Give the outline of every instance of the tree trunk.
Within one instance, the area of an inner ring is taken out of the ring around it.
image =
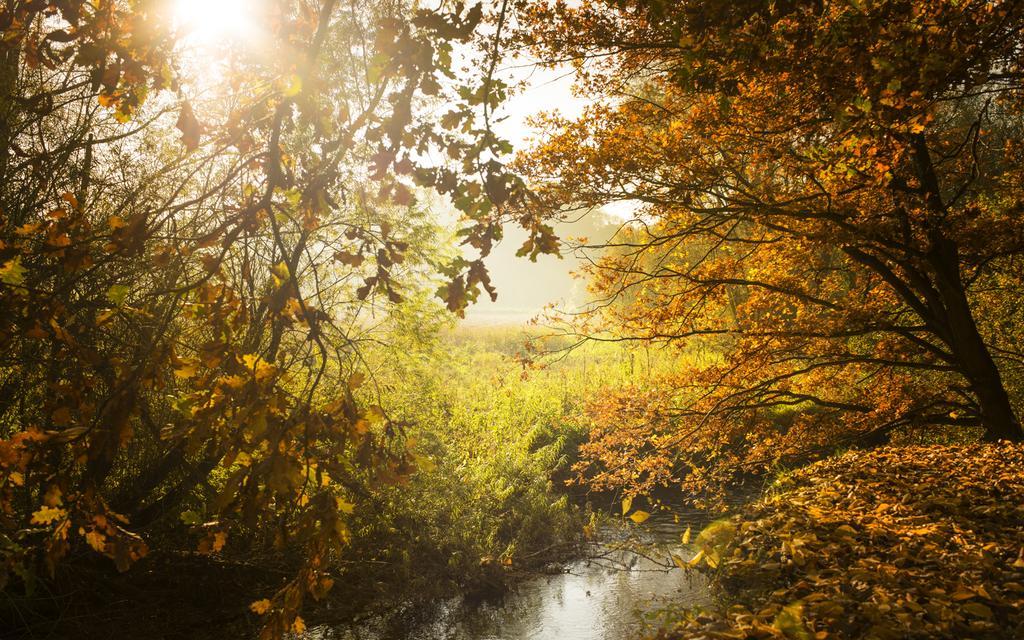
[[[945,310],[945,318],[950,337],[950,346],[978,402],[985,431],[985,439],[989,441],[1007,440],[1024,441],[1024,431],[1014,412],[1002,380],[1000,372],[979,331],[971,310],[960,273],[958,248],[952,240],[934,234],[928,258],[935,272],[935,284]]]
[[[999,371],[978,328],[971,309],[961,275],[959,248],[956,243],[942,232],[943,221],[948,213],[942,195],[939,178],[929,152],[925,136],[917,133],[912,140],[913,158],[923,191],[925,202],[931,214],[926,224],[930,246],[926,259],[934,274],[934,284],[939,300],[929,302],[933,316],[947,329],[945,339],[977,400],[987,441],[1005,440],[1024,441],[1024,433],[1011,405]]]

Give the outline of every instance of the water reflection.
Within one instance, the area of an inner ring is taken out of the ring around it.
[[[570,567],[570,573],[531,580],[525,583],[499,606],[484,605],[470,612],[455,624],[448,635],[434,636],[463,640],[515,640],[531,638],[544,638],[564,640],[605,640],[627,637],[640,630],[639,613],[653,609],[668,600],[698,602],[707,598],[706,586],[700,577],[690,578],[678,569],[668,570],[646,559],[641,559],[630,569],[607,568],[605,563],[579,561]],[[628,562],[627,554],[623,553],[619,560]]]
[[[659,608],[664,604],[706,604],[710,599],[703,576],[668,566],[672,552],[688,560],[696,553],[692,546],[681,544],[680,534],[690,525],[695,533],[707,522],[706,514],[691,512],[677,520],[672,516],[653,516],[642,528],[642,541],[649,546],[643,556],[617,547],[622,541],[620,536],[610,531],[608,546],[596,547],[593,554],[601,557],[576,561],[568,566],[565,573],[539,576],[524,580],[498,603],[471,604],[458,599],[444,603],[425,615],[401,615],[362,624],[355,628],[318,629],[309,637],[330,640],[614,640],[636,637],[645,629],[639,614]]]

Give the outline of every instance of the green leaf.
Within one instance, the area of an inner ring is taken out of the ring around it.
[[[125,285],[112,285],[107,291],[106,296],[109,301],[118,306],[122,305],[130,291],[129,287]]]
[[[26,270],[21,263],[21,256],[17,256],[3,264],[0,268],[0,281],[11,286],[21,286],[24,282],[24,277]]]

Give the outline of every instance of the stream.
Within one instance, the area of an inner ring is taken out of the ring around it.
[[[505,596],[494,602],[470,603],[458,597],[441,603],[424,613],[363,622],[356,626],[314,629],[304,637],[310,640],[632,640],[653,629],[644,621],[643,614],[663,607],[707,604],[712,600],[704,576],[665,565],[670,562],[669,553],[675,553],[687,561],[697,553],[693,546],[681,544],[681,535],[689,525],[693,538],[710,520],[707,513],[693,510],[670,515],[654,514],[642,525],[628,524],[632,534],[638,534],[647,551],[643,556],[623,548],[622,532],[605,531],[602,543],[591,550],[590,557],[564,565],[562,573],[529,577],[516,584]]]

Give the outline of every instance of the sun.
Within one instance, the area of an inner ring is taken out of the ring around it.
[[[199,44],[210,45],[225,40],[240,40],[253,37],[256,31],[252,8],[256,3],[251,0],[174,0],[174,18],[176,26],[185,37]]]

